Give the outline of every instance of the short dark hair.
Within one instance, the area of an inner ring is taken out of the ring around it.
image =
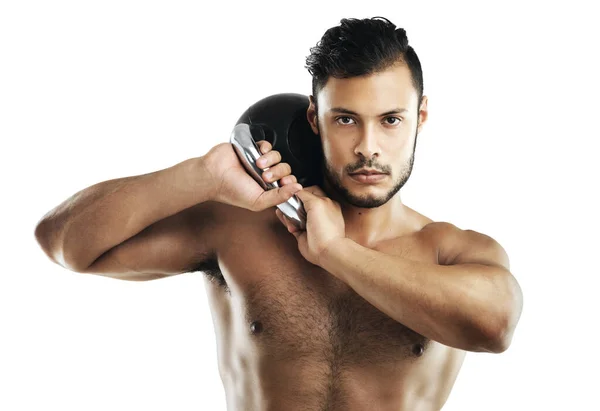
[[[316,100],[317,94],[325,85],[329,77],[340,78],[346,78],[369,74],[384,70],[398,62],[402,62],[407,65],[411,73],[413,86],[417,92],[420,104],[423,93],[423,77],[420,62],[415,51],[408,43],[406,32],[403,28],[398,28],[383,16],[363,19],[349,18],[342,19],[339,25],[331,28],[326,31],[316,46],[310,49],[310,54],[306,59],[306,67],[312,76],[312,93]]]

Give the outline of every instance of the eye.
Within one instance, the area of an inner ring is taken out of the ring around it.
[[[385,119],[385,123],[389,125],[399,125],[402,121],[400,118],[396,117],[386,117]]]
[[[336,118],[336,122],[339,124],[344,125],[350,125],[354,123],[354,121],[351,117],[345,116],[341,116]]]

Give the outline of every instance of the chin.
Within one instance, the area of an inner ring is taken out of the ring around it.
[[[374,208],[382,206],[390,200],[392,188],[383,182],[376,184],[363,184],[354,180],[349,177],[349,181],[344,184],[337,186],[337,190],[348,204],[361,208]]]

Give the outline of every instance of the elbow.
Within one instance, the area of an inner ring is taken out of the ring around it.
[[[81,272],[88,268],[89,264],[79,264],[77,259],[71,258],[64,252],[64,244],[62,244],[56,231],[56,223],[48,219],[44,218],[37,223],[34,232],[34,236],[39,246],[51,261],[73,272]]]
[[[497,354],[505,352],[510,346],[512,341],[512,330],[507,330],[498,333],[492,337],[488,337],[481,351],[484,351],[490,353],[495,353]]]
[[[47,230],[47,223],[45,219],[42,219],[36,224],[34,232],[34,236],[39,245],[41,246],[44,251],[46,251],[47,245],[47,238],[46,234]]]
[[[41,219],[36,225],[34,232],[34,236],[36,241],[45,254],[54,262],[56,262],[55,254],[52,250],[48,226],[48,222],[44,219]]]
[[[505,352],[511,345],[514,328],[509,327],[509,322],[506,317],[502,317],[498,316],[492,320],[492,316],[488,316],[486,323],[477,327],[471,334],[471,344],[469,351],[477,352],[500,353]]]
[[[522,295],[520,287],[516,281],[512,279],[510,289],[509,296],[504,299],[501,309],[495,311],[494,314],[489,314],[481,331],[483,342],[481,351],[493,353],[501,353],[506,351],[511,345],[514,332],[521,315],[522,309]]]

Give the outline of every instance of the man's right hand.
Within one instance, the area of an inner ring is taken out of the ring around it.
[[[297,183],[296,177],[291,174],[291,168],[289,164],[280,162],[282,157],[278,151],[272,150],[272,146],[267,140],[257,142],[262,155],[257,161],[257,166],[263,170],[267,168],[273,175],[269,178],[262,174],[263,179],[267,182],[279,181],[279,188],[265,191],[247,172],[236,155],[232,143],[222,143],[215,146],[204,156],[204,163],[207,174],[212,180],[214,188],[212,199],[215,201],[247,209],[253,211],[261,211],[285,202],[303,187]]]

